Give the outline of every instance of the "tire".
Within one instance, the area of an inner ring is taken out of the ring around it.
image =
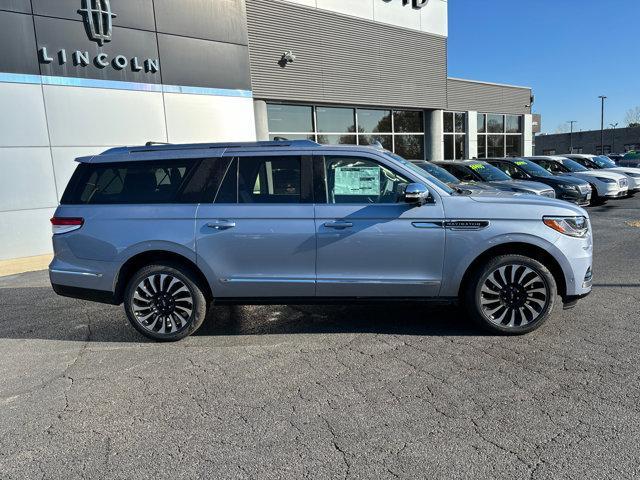
[[[463,300],[470,317],[483,328],[494,333],[517,335],[530,332],[540,327],[553,312],[557,297],[557,284],[549,269],[536,260],[522,255],[502,255],[488,261],[473,272],[466,286]]]
[[[590,184],[592,188],[592,196],[590,206],[599,206],[603,205],[607,202],[606,198],[599,195],[596,186],[592,184]]]
[[[126,287],[124,299],[124,306],[126,314],[133,327],[144,336],[157,341],[166,342],[178,341],[196,332],[202,325],[206,317],[208,306],[206,298],[196,276],[191,270],[180,265],[166,264],[154,264],[143,267],[131,278]]]

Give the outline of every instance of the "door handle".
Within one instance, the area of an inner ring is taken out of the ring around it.
[[[342,229],[354,227],[352,222],[338,221],[334,221],[332,222],[328,222],[324,223],[324,227],[329,228],[338,229]]]
[[[226,220],[219,220],[217,221],[211,222],[206,225],[209,228],[217,230],[225,230],[233,228],[236,226],[236,223],[232,221]]]

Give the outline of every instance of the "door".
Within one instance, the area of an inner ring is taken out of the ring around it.
[[[403,192],[407,184],[422,181],[397,172],[378,158],[341,154],[337,156],[314,157],[315,209],[317,240],[317,295],[323,297],[433,297],[438,295],[442,277],[445,235],[442,225],[444,218],[442,204],[438,196],[433,194],[433,202],[420,207],[403,203]]]
[[[213,295],[218,298],[275,297],[312,297],[315,293],[315,264],[316,248],[314,210],[311,195],[311,159],[298,156],[247,156],[242,154],[224,160],[228,165],[224,176],[211,203],[201,204],[198,210],[196,226],[197,258],[206,265],[213,278]]]

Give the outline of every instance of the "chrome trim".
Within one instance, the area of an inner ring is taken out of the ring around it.
[[[491,223],[487,220],[477,220],[475,219],[471,220],[460,219],[456,220],[449,220],[444,222],[444,226],[445,228],[457,231],[463,231],[461,230],[470,231],[481,230],[489,227]]]
[[[315,279],[299,279],[277,278],[221,278],[219,281],[222,283],[300,283],[304,284],[315,283]]]
[[[444,222],[440,221],[424,221],[422,222],[412,222],[412,226],[416,228],[424,229],[443,228],[444,224]]]
[[[399,284],[404,285],[417,285],[436,286],[440,285],[441,281],[425,280],[380,280],[358,279],[318,279],[316,283],[323,284],[367,284],[376,285],[380,284],[385,285],[395,285]]]
[[[69,270],[53,269],[49,269],[50,273],[68,275],[87,276],[97,278],[102,278],[103,274],[101,273],[87,272],[82,272]]]

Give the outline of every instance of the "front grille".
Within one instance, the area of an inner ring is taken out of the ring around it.
[[[628,187],[628,181],[626,178],[624,179],[619,180],[619,185],[621,188]]]
[[[553,190],[546,190],[548,191],[543,191],[541,194],[541,196],[551,198],[555,198],[555,191]]]

